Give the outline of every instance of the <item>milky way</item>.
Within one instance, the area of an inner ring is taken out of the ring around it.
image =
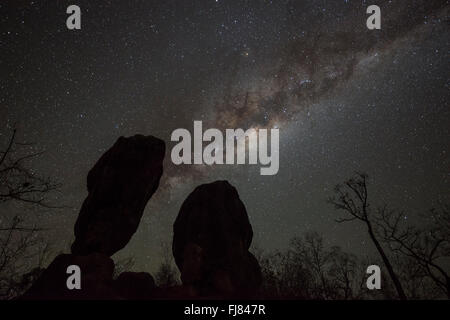
[[[137,134],[153,135],[165,140],[168,152],[160,188],[149,202],[137,234],[118,257],[135,256],[137,270],[155,271],[162,253],[160,244],[171,242],[172,224],[184,199],[199,184],[227,178],[236,188],[247,208],[255,233],[254,246],[270,250],[285,248],[291,237],[313,229],[323,234],[327,244],[343,246],[346,250],[365,255],[373,251],[363,232],[354,226],[335,224],[335,211],[326,202],[335,185],[358,171],[366,171],[370,177],[374,204],[386,202],[406,210],[408,219],[415,224],[418,214],[449,200],[449,127],[448,1],[377,1],[382,13],[382,30],[367,30],[366,25],[368,1],[247,1],[240,3],[233,1],[81,1],[4,1],[0,4],[1,34],[0,69],[0,106],[1,142],[5,141],[13,127],[17,127],[20,141],[34,142],[33,150],[45,150],[44,154],[30,163],[34,170],[57,180],[62,186],[54,201],[71,209],[43,211],[33,209],[9,208],[48,228],[47,236],[55,251],[66,250],[72,239],[73,224],[86,193],[86,174],[95,162],[119,137]],[[202,120],[205,128],[280,128],[280,172],[274,176],[260,176],[258,166],[238,165],[173,165],[170,160],[170,133],[177,128],[193,129],[193,120]],[[67,5],[75,3],[82,9],[82,30],[68,31],[65,24]]]

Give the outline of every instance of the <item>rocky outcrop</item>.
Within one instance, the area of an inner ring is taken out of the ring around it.
[[[164,142],[151,136],[136,135],[128,138],[121,137],[98,161],[89,173],[87,179],[88,195],[83,204],[75,226],[75,240],[72,246],[72,254],[58,255],[45,271],[39,270],[39,277],[21,299],[52,299],[75,300],[123,299],[132,300],[155,299],[189,299],[254,298],[261,281],[261,272],[258,262],[249,251],[253,234],[246,210],[235,188],[225,181],[218,181],[197,187],[184,202],[174,224],[173,252],[176,263],[181,272],[183,285],[158,288],[152,276],[144,272],[124,272],[113,280],[114,263],[110,256],[125,246],[137,229],[146,204],[157,188],[163,170],[162,166],[165,150]],[[68,288],[67,282],[71,275],[68,266],[79,266],[81,289]]]
[[[231,296],[253,294],[259,287],[261,280],[261,273],[259,265],[255,258],[248,250],[252,240],[253,233],[246,210],[235,188],[226,181],[216,181],[216,182],[199,186],[190,194],[183,204],[174,225],[173,252],[176,263],[181,273],[181,277],[184,285],[192,286],[203,295],[212,295]]]
[[[142,272],[123,272],[114,281],[113,276],[115,266],[113,260],[105,254],[94,253],[86,256],[78,256],[71,254],[64,254],[57,256],[54,260],[27,292],[20,298],[23,300],[139,300],[152,299],[157,291],[155,283],[152,276],[148,273]],[[74,265],[79,266],[80,274],[80,289],[68,289],[67,282],[72,273],[67,272],[69,266]]]
[[[75,225],[75,241],[72,245],[72,254],[85,255],[95,252],[105,254],[110,256],[125,246],[137,229],[145,207],[148,201],[158,187],[163,170],[162,164],[165,152],[165,145],[163,141],[152,136],[136,135],[128,138],[120,137],[112,147],[101,157],[90,171],[87,178],[88,195],[83,204]]]
[[[20,298],[27,300],[87,300],[116,299],[120,298],[112,288],[113,280],[114,264],[113,260],[104,254],[95,253],[85,256],[77,256],[70,254],[62,254],[56,257],[39,278],[25,294]],[[75,289],[69,290],[67,286],[67,279],[71,275],[67,273],[67,268],[72,265],[77,265],[81,271],[80,281],[81,285],[81,290]]]
[[[136,135],[128,138],[120,137],[112,147],[101,157],[90,171],[87,178],[88,195],[83,204],[75,225],[75,241],[72,245],[72,254],[58,255],[21,299],[61,299],[65,300],[76,299],[150,299],[156,286],[151,274],[126,272],[119,275],[117,279],[113,281],[114,263],[110,256],[125,246],[137,229],[146,204],[158,187],[163,170],[162,164],[165,153],[165,145],[163,141],[152,136]],[[71,289],[66,286],[69,275],[67,268],[72,265],[79,267],[81,284],[81,289]]]
[[[130,300],[137,300],[150,299],[154,297],[156,286],[153,277],[149,273],[143,272],[122,272],[114,281],[113,285],[119,296],[125,299]]]

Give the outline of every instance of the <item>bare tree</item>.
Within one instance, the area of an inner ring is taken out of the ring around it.
[[[21,143],[16,141],[16,129],[14,129],[4,151],[0,151],[0,203],[15,201],[21,202],[48,208],[56,208],[48,202],[48,196],[52,191],[56,191],[59,185],[52,182],[51,179],[42,177],[35,174],[32,170],[27,167],[26,162],[31,159],[36,157],[42,154],[42,152],[24,152],[20,147],[30,146],[30,144]]]
[[[296,254],[293,250],[288,250],[284,252],[278,251],[271,253],[260,254],[258,258],[260,264],[263,279],[261,291],[262,296],[266,298],[278,299],[282,298],[295,299],[312,299],[312,293],[313,289],[312,280],[312,274],[310,270],[307,270],[305,265],[301,259]]]
[[[300,260],[307,264],[308,269],[312,271],[315,280],[314,283],[314,296],[315,296],[321,299],[329,299],[333,297],[330,291],[330,283],[327,274],[327,268],[331,258],[331,252],[324,247],[323,238],[316,232],[307,232],[303,238],[294,238],[291,242],[291,247],[293,247],[298,258]]]
[[[263,276],[263,290],[262,295],[267,298],[310,299],[354,299],[362,296],[361,284],[364,280],[365,275],[360,270],[359,262],[356,256],[346,253],[336,246],[330,248],[326,247],[321,236],[315,232],[309,232],[302,236],[291,239],[289,249],[285,251],[277,251],[271,254],[259,254],[258,256]]]
[[[23,284],[19,277],[28,271],[27,257],[30,257],[34,255],[31,249],[35,249],[37,245],[41,242],[37,235],[39,228],[24,226],[23,224],[23,220],[16,216],[15,216],[10,224],[5,227],[2,226],[2,233],[0,237],[0,298],[7,299],[13,297],[19,293]]]
[[[0,298],[8,299],[20,294],[22,290],[28,286],[32,280],[40,271],[49,250],[47,246],[42,247],[43,242],[38,233],[43,229],[25,223],[23,218],[17,215],[8,218],[5,211],[0,219]],[[17,131],[14,129],[4,148],[0,153],[0,206],[8,203],[22,204],[46,208],[58,208],[50,203],[49,196],[58,189],[58,184],[54,183],[50,179],[35,174],[33,170],[28,167],[27,161],[40,155],[42,152],[26,152],[31,149],[33,145],[17,142],[16,137]],[[38,266],[30,269],[29,263],[31,258],[37,258]]]
[[[374,244],[382,259],[397,291],[398,295],[401,300],[406,300],[406,296],[404,290],[398,277],[396,274],[392,265],[376,234],[375,227],[375,218],[372,214],[368,198],[367,180],[368,178],[366,174],[358,173],[357,176],[346,181],[341,185],[337,185],[335,188],[335,196],[328,201],[337,209],[345,212],[347,217],[336,219],[338,223],[357,221],[362,222],[366,226],[370,238]]]
[[[328,272],[330,279],[330,286],[332,286],[332,291],[335,292],[335,298],[341,298],[345,300],[353,299],[359,297],[359,293],[364,277],[358,274],[359,267],[357,257],[342,251],[340,247],[335,246],[332,247],[330,255],[331,265]]]
[[[426,270],[412,258],[409,257],[394,251],[391,251],[391,259],[396,267],[400,280],[409,299],[415,300],[424,299],[438,299],[442,298],[442,293],[428,276]]]
[[[431,219],[431,223],[421,228],[410,226],[405,223],[405,213],[401,211],[390,210],[385,206],[379,209],[379,217],[378,226],[382,231],[383,239],[390,247],[392,251],[401,255],[416,263],[415,269],[417,274],[421,275],[425,275],[431,279],[439,290],[450,299],[450,273],[447,268],[450,262],[450,214],[449,209],[446,205],[440,210],[432,209],[427,218]]]

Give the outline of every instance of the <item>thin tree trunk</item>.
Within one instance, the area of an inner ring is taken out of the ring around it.
[[[389,260],[380,244],[376,238],[374,233],[373,232],[370,222],[366,222],[368,227],[368,232],[370,236],[371,240],[372,240],[381,256],[391,278],[398,293],[400,300],[407,300],[407,298],[405,294],[401,284],[397,276],[394,271],[392,266]]]

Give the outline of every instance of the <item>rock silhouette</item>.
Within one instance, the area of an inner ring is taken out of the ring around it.
[[[23,300],[115,300],[152,299],[156,291],[156,286],[152,276],[148,273],[142,272],[123,272],[115,280],[113,279],[114,263],[112,259],[106,255],[98,253],[94,253],[86,256],[78,256],[71,254],[64,254],[57,256],[54,260],[27,292],[20,298]],[[65,284],[69,276],[66,272],[68,265],[78,265],[81,271],[81,290],[75,289],[69,290]]]
[[[75,241],[72,245],[72,254],[85,255],[95,252],[102,253],[110,256],[125,246],[137,229],[146,204],[158,187],[163,170],[162,164],[165,152],[165,145],[163,141],[152,136],[136,135],[128,138],[120,137],[112,147],[101,157],[90,171],[87,178],[88,195],[83,204],[75,225]]]
[[[114,288],[119,296],[125,299],[130,300],[134,300],[151,299],[154,295],[156,287],[153,277],[149,273],[143,272],[123,272],[115,279],[113,284]]]
[[[162,164],[165,153],[165,145],[163,141],[152,136],[136,135],[128,138],[120,137],[112,147],[101,157],[90,171],[87,179],[88,195],[84,202],[75,225],[75,241],[72,245],[72,254],[58,255],[33,285],[21,298],[26,299],[147,299],[151,297],[155,288],[154,280],[150,274],[126,272],[119,275],[117,279],[113,281],[114,263],[109,256],[121,249],[128,243],[138,226],[146,204],[158,187],[163,170]],[[69,290],[66,285],[66,281],[69,276],[66,272],[69,265],[78,265],[81,270],[81,290]]]
[[[261,273],[259,265],[256,259],[248,250],[252,240],[253,233],[246,210],[235,188],[226,181],[217,181],[212,183],[199,186],[190,194],[183,204],[174,225],[173,252],[176,263],[181,272],[181,277],[184,285],[192,286],[202,295],[211,295],[230,296],[253,294],[259,287],[261,280]]]
[[[32,300],[88,300],[115,299],[120,297],[112,290],[114,265],[114,261],[105,254],[94,253],[86,256],[78,256],[70,254],[62,254],[56,257],[43,273],[27,292],[23,295],[21,299]],[[66,282],[69,275],[66,272],[68,266],[75,265],[79,266],[82,272],[81,283],[81,290],[67,290]]]
[[[170,287],[157,287],[152,276],[145,272],[122,272],[117,279],[113,279],[115,265],[110,256],[125,246],[137,229],[146,204],[158,187],[163,168],[162,164],[165,151],[164,141],[151,136],[136,135],[128,138],[121,137],[97,162],[90,171],[87,179],[88,195],[83,204],[75,226],[75,239],[71,249],[73,254],[60,254],[42,273],[32,286],[20,299],[34,300],[61,299],[67,300],[76,299],[86,300],[91,299],[194,299],[250,297],[254,298],[261,281],[261,273],[259,265],[254,256],[248,251],[253,237],[253,233],[246,210],[235,188],[226,181],[219,181],[199,186],[184,201],[174,225],[173,252],[177,266],[180,270],[183,285]],[[67,267],[71,265],[78,265],[81,270],[81,289],[69,290],[66,285],[68,277]]]

